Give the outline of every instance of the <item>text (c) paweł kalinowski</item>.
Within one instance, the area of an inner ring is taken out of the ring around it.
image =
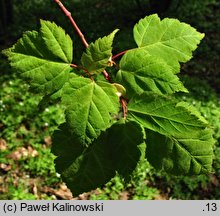
[[[103,211],[104,209],[103,203],[85,204],[76,204],[64,203],[62,204],[58,202],[56,203],[37,204],[31,204],[23,203],[24,202],[20,203],[20,211],[24,212],[25,211],[29,211],[34,212],[39,211],[37,212],[52,211],[58,211],[56,212],[63,211],[85,211],[89,211],[96,212]]]

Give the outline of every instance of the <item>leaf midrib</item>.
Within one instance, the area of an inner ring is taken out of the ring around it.
[[[148,113],[147,112],[137,111],[130,108],[128,110],[132,112],[130,113],[132,116],[132,117],[136,118],[133,113],[141,114],[146,115],[152,117],[152,116],[158,118],[168,120],[169,122],[173,122],[184,125],[196,127],[201,127],[201,128],[205,126],[201,125],[195,125],[188,123],[184,123],[176,120],[170,119],[172,118],[168,118],[161,116],[157,115]]]
[[[123,73],[132,74],[135,78],[135,76],[141,78],[146,79],[150,79],[154,81],[155,83],[155,80],[159,82],[167,83],[169,84],[170,82],[170,86],[172,84],[173,86],[173,84],[177,85],[177,83],[173,82],[175,80],[176,81],[175,77],[174,75],[172,80],[167,80],[163,79],[162,75],[161,77],[160,77],[152,75],[150,75],[147,73],[144,74],[144,72],[140,70],[145,70],[145,68],[149,67],[147,66],[144,67],[142,67],[142,68],[135,71],[130,71],[121,69],[121,73]],[[173,75],[172,73],[169,74]],[[143,73],[140,73],[141,72]]]
[[[18,55],[23,56],[27,58],[34,58],[38,60],[39,61],[50,62],[48,63],[55,64],[60,64],[69,65],[69,67],[71,63],[68,63],[56,61],[49,60],[42,57],[37,57],[32,55],[28,55],[26,54],[13,52],[14,55]]]
[[[62,52],[63,57],[64,56],[66,62],[68,62],[69,61],[66,55],[66,54],[63,49],[56,37],[54,35],[50,28],[45,24],[45,27],[49,30],[50,34],[50,36],[51,34],[53,38],[58,45],[59,46],[59,50],[63,51]],[[55,28],[55,26],[53,26],[53,31]]]
[[[194,37],[193,34],[191,34],[189,35],[179,36],[174,38],[160,41],[154,42],[156,43],[146,44],[148,45],[144,44],[143,43],[143,39],[142,41],[138,47],[139,48],[145,48],[151,46],[155,46],[160,43],[160,44],[164,45],[165,42],[169,42],[175,40],[177,40],[181,38],[185,40],[186,42],[185,38],[192,37]]]

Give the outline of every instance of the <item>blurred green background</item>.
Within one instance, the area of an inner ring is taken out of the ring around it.
[[[64,117],[62,113],[62,107],[53,105],[49,106],[43,110],[39,110],[37,105],[41,98],[29,92],[27,84],[17,78],[4,57],[0,54],[0,182],[0,199],[139,199],[220,199],[220,102],[219,98],[220,82],[220,2],[216,0],[163,0],[159,1],[147,0],[62,0],[63,4],[70,10],[74,18],[89,42],[108,34],[117,28],[121,29],[115,40],[114,53],[134,47],[134,43],[132,35],[132,28],[137,21],[147,15],[158,13],[161,18],[166,17],[177,18],[181,21],[187,22],[207,35],[189,63],[182,65],[182,71],[180,77],[190,92],[189,94],[176,94],[177,99],[186,101],[195,106],[210,123],[214,129],[216,142],[215,149],[215,158],[213,166],[213,173],[209,175],[191,176],[181,176],[176,177],[154,170],[147,161],[141,162],[133,174],[131,182],[127,184],[117,175],[108,183],[102,187],[88,193],[83,194],[78,197],[73,197],[62,181],[59,174],[55,171],[53,162],[54,158],[50,151],[51,145],[51,140],[50,136],[57,125],[64,121]],[[74,42],[74,64],[79,61],[84,48],[67,18],[61,11],[53,0],[0,0],[0,50],[10,47],[25,31],[39,29],[39,19],[53,20],[70,34]]]

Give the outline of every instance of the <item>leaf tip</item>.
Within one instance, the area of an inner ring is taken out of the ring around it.
[[[46,20],[40,19],[40,22],[41,26],[46,23]]]
[[[7,49],[5,49],[1,51],[2,54],[7,57],[9,56],[10,50],[11,48]]]
[[[201,37],[202,40],[205,36],[205,33],[200,33]]]

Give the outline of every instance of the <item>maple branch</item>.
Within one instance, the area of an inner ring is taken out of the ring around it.
[[[60,0],[53,0],[57,3],[64,13],[68,18],[76,31],[79,36],[85,47],[88,47],[89,45],[86,40],[83,34],[79,28],[71,15],[71,14],[62,3]]]
[[[68,18],[72,24],[77,33],[81,39],[81,40],[86,48],[89,46],[89,45],[86,40],[83,34],[79,28],[71,15],[71,14],[62,3],[60,0],[53,0],[57,3],[64,13]],[[105,71],[104,69],[103,74],[106,80],[110,82],[110,77],[106,70]],[[80,68],[77,65],[72,64],[70,65],[71,67]]]
[[[120,56],[125,54],[125,53],[129,51],[130,50],[126,50],[117,54],[112,57],[112,60],[114,60]]]

